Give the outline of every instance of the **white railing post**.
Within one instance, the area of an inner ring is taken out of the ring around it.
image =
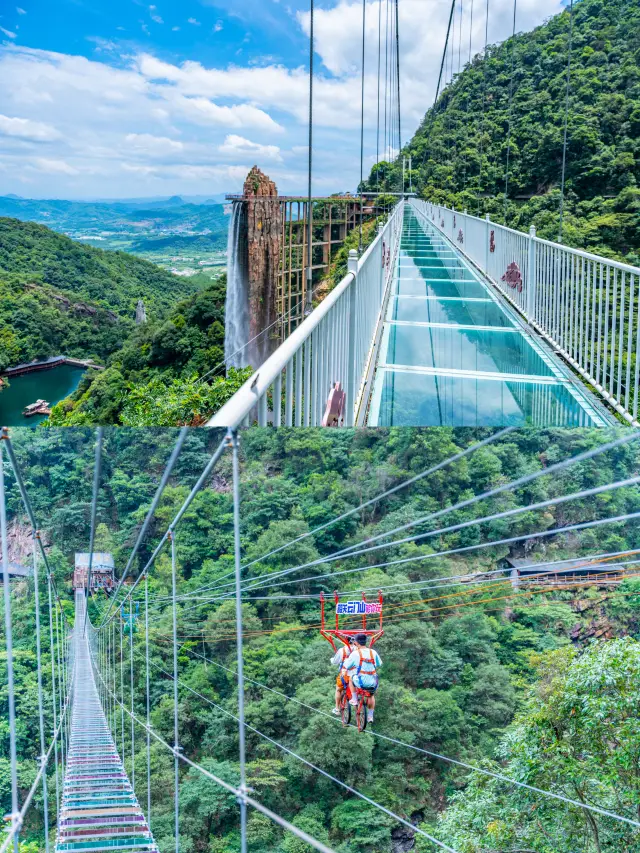
[[[485,229],[485,267],[484,271],[488,276],[489,270],[490,239],[490,218],[488,212],[485,215],[485,220],[486,224]]]
[[[356,291],[358,283],[358,252],[354,249],[350,249],[347,263],[348,271],[355,276],[349,292],[348,346],[347,381],[346,389],[345,426],[352,427],[355,419],[356,385],[356,316],[357,306]]]
[[[526,311],[528,320],[530,323],[535,321],[536,293],[537,280],[536,259],[536,227],[532,225],[529,231],[528,260],[527,293]]]

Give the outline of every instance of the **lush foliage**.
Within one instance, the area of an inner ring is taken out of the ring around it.
[[[488,211],[496,222],[505,220],[504,188],[508,157],[508,183],[507,224],[526,231],[534,223],[541,236],[555,240],[558,236],[569,35],[568,9],[532,32],[521,34],[474,57],[443,91],[435,107],[429,110],[414,137],[394,163],[382,163],[373,169],[368,184],[373,188],[400,189],[403,156],[412,155],[414,187],[427,198],[481,215]],[[564,241],[571,245],[640,263],[640,3],[636,0],[578,0],[574,5],[567,143]],[[514,91],[511,109],[509,93]]]
[[[224,378],[224,311],[226,279],[211,282],[189,298],[179,302],[162,318],[136,327],[110,360],[107,371],[87,373],[76,392],[53,408],[50,423],[55,426],[75,426],[102,423],[132,426],[172,426],[178,424],[198,424],[222,405],[250,375],[250,370],[231,370],[228,377]]]
[[[0,218],[0,369],[22,362],[54,355],[63,355],[103,360],[119,349],[134,327],[135,310],[138,299],[143,298],[150,318],[160,318],[177,299],[193,293],[202,283],[175,276],[146,261],[120,252],[108,252],[82,245],[39,225]]]
[[[507,776],[634,819],[640,808],[640,719],[636,711],[640,702],[640,643],[628,638],[592,645],[580,656],[574,648],[565,648],[537,657],[538,681],[527,692],[524,707],[497,750],[502,763],[491,768]],[[640,837],[636,829],[575,807],[568,807],[475,773],[464,791],[454,796],[453,802],[437,825],[438,836],[463,853],[482,853],[487,850],[533,849],[538,853],[574,853],[576,838],[584,838],[584,849],[615,853],[637,850]]]
[[[509,583],[476,591],[454,581],[439,591],[388,592],[384,635],[378,646],[384,664],[374,731],[471,763],[498,761],[505,773],[573,796],[584,783],[586,797],[617,811],[637,807],[637,642],[587,641],[595,633],[640,639],[637,580],[620,589],[513,590]],[[497,567],[507,555],[541,561],[637,548],[638,524],[631,522],[447,556],[450,549],[638,510],[638,488],[626,488],[426,539],[393,545],[360,557],[322,563],[266,585],[244,602],[246,711],[251,726],[398,813],[435,831],[463,853],[532,849],[539,853],[633,853],[637,848],[604,818],[597,819],[601,848],[576,810],[548,805],[391,742],[345,729],[330,716],[334,684],[329,645],[318,635],[318,599],[286,598],[287,593],[352,592]],[[480,430],[254,430],[242,434],[241,538],[246,578],[298,566],[604,442],[600,430],[547,430],[514,432],[403,490],[267,558],[260,557],[490,434]],[[179,528],[176,541],[180,593],[196,593],[179,605],[180,739],[187,754],[223,778],[238,780],[236,657],[233,601],[216,598],[227,592],[233,565],[231,459],[225,454],[207,488],[195,500]],[[260,800],[343,853],[392,853],[413,848],[410,832],[249,729],[247,737],[249,783]],[[53,554],[61,587],[67,595],[73,552],[87,549],[94,433],[81,430],[14,431],[15,448],[24,464],[35,509]],[[123,566],[176,436],[175,430],[107,430],[97,546],[114,552],[117,566]],[[451,524],[631,476],[640,462],[635,441],[584,463],[445,516]],[[181,772],[181,850],[225,853],[238,847],[237,803],[193,770]],[[171,615],[164,598],[172,585],[170,559],[162,553],[150,577],[151,704],[153,728],[171,741],[173,718],[171,663]],[[144,564],[222,436],[204,430],[191,431],[133,573]],[[26,670],[20,670],[22,786],[35,765],[35,711],[22,680],[33,684],[32,598],[15,588],[23,607],[18,642]],[[173,850],[172,757],[157,744],[151,746],[153,829],[162,851]],[[303,853],[304,847],[253,812],[249,824],[251,853]],[[144,717],[143,624],[135,635],[135,703]],[[137,794],[146,803],[144,733],[136,730]],[[10,516],[21,518],[17,493],[10,489]],[[38,838],[37,813],[24,839]],[[379,568],[375,565],[395,559],[407,562]],[[557,843],[537,841],[545,830]],[[5,776],[2,806],[7,809]]]

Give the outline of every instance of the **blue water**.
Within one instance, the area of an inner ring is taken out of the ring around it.
[[[22,413],[25,407],[39,399],[43,399],[53,405],[71,394],[76,390],[85,371],[85,368],[64,364],[56,367],[9,378],[10,387],[0,390],[0,426],[35,426],[45,420],[47,416],[24,417]]]
[[[610,422],[603,410],[542,343],[527,335],[513,313],[470,266],[432,227],[424,226],[411,209],[407,208],[389,304],[384,324],[368,424],[383,426],[492,426],[509,425],[604,426]]]

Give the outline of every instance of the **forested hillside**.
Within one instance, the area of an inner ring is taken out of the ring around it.
[[[77,425],[103,423],[172,425],[191,422],[217,409],[247,377],[246,371],[224,377],[224,366],[204,383],[197,380],[224,360],[224,313],[226,277],[213,281],[205,276],[183,277],[172,275],[154,264],[121,252],[104,251],[82,245],[42,226],[0,218],[0,370],[27,361],[59,354],[86,359],[91,357],[108,367],[104,372],[88,371],[75,394],[54,407],[51,425]],[[142,297],[149,321],[137,327],[134,322],[136,303]]]
[[[401,186],[402,157],[412,155],[414,186],[422,196],[482,216],[488,212],[495,221],[504,222],[505,177],[508,157],[508,197],[506,224],[526,231],[534,223],[540,235],[554,240],[558,237],[570,19],[568,9],[534,31],[520,34],[478,55],[444,88],[435,107],[429,110],[414,137],[393,164],[382,163],[371,172],[368,187],[397,190]],[[640,0],[578,0],[574,3],[567,140],[564,243],[640,264]]]
[[[161,317],[176,301],[194,292],[202,283],[172,275],[153,264],[124,253],[104,251],[83,245],[34,223],[0,218],[0,369],[19,363],[58,354],[103,360],[118,349],[133,327],[137,301],[143,298],[149,317]]]
[[[637,853],[640,841],[632,828],[535,795],[383,739],[383,735],[637,818],[640,678],[640,582],[631,578],[617,588],[513,589],[510,582],[474,590],[453,580],[431,592],[419,582],[497,567],[507,555],[538,562],[637,549],[638,520],[446,556],[452,549],[638,510],[638,487],[630,487],[418,541],[390,546],[362,557],[320,563],[283,581],[268,581],[243,604],[247,723],[463,853],[530,851],[551,853]],[[254,430],[242,434],[241,539],[246,578],[297,566],[602,444],[608,435],[598,430],[517,431],[502,437],[453,464],[264,560],[262,556],[491,434],[488,430]],[[226,780],[238,782],[236,662],[233,601],[218,599],[233,570],[231,459],[226,455],[185,517],[176,540],[180,595],[194,594],[179,603],[180,739],[186,754]],[[247,745],[249,783],[258,799],[342,853],[431,853],[434,846],[250,730]],[[29,476],[29,487],[61,588],[68,598],[73,552],[87,549],[90,508],[93,431],[14,431],[14,444]],[[335,670],[329,666],[330,646],[318,635],[320,589],[345,593],[385,588],[385,632],[377,647],[384,662],[373,733],[360,734],[331,718]],[[96,549],[114,551],[118,568],[124,565],[176,437],[176,431],[107,430]],[[451,524],[635,475],[640,462],[636,441],[446,516]],[[238,804],[195,771],[182,768],[180,788],[181,851],[224,853],[238,849]],[[152,728],[171,741],[173,720],[171,672],[170,560],[165,552],[149,577]],[[221,437],[208,430],[190,433],[133,575],[146,561]],[[152,828],[163,853],[173,850],[173,758],[155,742],[152,746]],[[307,848],[250,810],[250,853],[306,853]],[[34,776],[37,741],[33,694],[20,686],[22,785]],[[14,590],[24,617],[18,627],[20,678],[33,679],[33,622],[26,612],[33,605],[23,585]],[[135,639],[135,703],[144,718],[143,624]],[[146,804],[145,740],[136,732],[136,791]],[[2,807],[8,809],[6,767],[1,777]],[[34,817],[22,837],[29,842],[40,828]],[[15,519],[19,498],[10,490],[11,519]],[[397,558],[405,563],[375,568]],[[417,582],[408,592],[396,585]]]
[[[134,328],[102,372],[90,371],[83,378],[76,392],[53,407],[50,424],[54,426],[72,426],[96,424],[121,424],[127,426],[174,426],[178,424],[201,424],[207,415],[217,410],[240,386],[250,374],[250,369],[237,371],[232,368],[225,377],[224,362],[224,315],[226,280],[224,276],[216,281],[210,282],[190,297],[178,302],[165,315]]]

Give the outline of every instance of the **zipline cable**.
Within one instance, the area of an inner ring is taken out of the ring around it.
[[[354,545],[309,562],[288,569],[266,574],[260,578],[248,579],[245,583],[244,589],[253,589],[270,584],[269,579],[284,576],[304,568],[341,559],[404,543],[418,537],[408,537],[402,540],[396,540],[371,547],[363,547],[387,537],[461,509],[504,492],[518,488],[539,478],[562,470],[570,466],[587,460],[629,442],[640,438],[640,434],[634,431],[615,440],[556,463],[548,468],[544,468],[492,489],[451,506],[396,527],[389,531],[372,536]]]
[[[362,503],[358,506],[345,512],[276,548],[244,564],[241,568],[246,569],[257,563],[261,562],[299,542],[324,530],[331,526],[384,499],[438,471],[464,458],[474,452],[504,437],[513,431],[515,427],[507,427],[453,455],[431,467]],[[220,585],[221,581],[235,573],[230,571],[210,584],[203,585],[192,590],[184,596],[214,588]]]
[[[400,589],[402,591],[389,593],[390,595],[411,594],[415,588],[430,591],[462,585],[466,587],[474,586],[511,583],[511,576],[506,576],[501,580],[494,577],[502,571],[506,572],[510,570],[490,569],[474,574],[453,575],[379,587],[360,588],[338,592],[338,596],[351,594],[356,591],[365,593],[387,592]],[[541,570],[526,576],[526,580],[570,572],[593,564],[597,561],[605,562],[620,557],[635,555],[640,553],[640,548],[630,551],[606,553],[582,558],[582,562],[576,562],[575,558],[539,563],[530,563],[518,567],[519,573],[532,569]],[[292,602],[298,600],[318,600],[318,594],[308,594],[306,595],[293,595],[254,597],[244,598],[243,601]],[[190,600],[186,602],[193,608],[202,607],[213,601],[225,601],[225,598],[208,598],[200,604],[192,605]],[[640,560],[626,560],[612,565],[612,569],[640,563]],[[404,604],[387,605],[386,610],[409,606]],[[166,607],[166,599],[160,599],[156,607]],[[561,566],[566,563],[573,564],[565,568],[543,568],[554,566]],[[162,620],[162,615],[157,615],[153,621]],[[276,616],[273,620],[281,620],[282,616]],[[268,617],[261,617],[261,621],[266,621]],[[467,593],[473,592],[467,588]]]
[[[459,766],[467,770],[491,777],[507,783],[560,801],[584,810],[600,814],[636,827],[640,827],[640,822],[616,814],[607,810],[545,790],[494,772],[449,757],[442,754],[427,750],[383,734],[378,731],[368,731],[371,735],[421,753],[435,759]],[[334,716],[255,680],[247,678],[246,680],[271,692],[310,710],[327,717],[341,724],[341,721]],[[235,674],[233,670],[222,665],[212,658],[208,658],[209,662],[228,672]],[[197,657],[202,657],[192,649],[184,648],[186,652]]]
[[[284,586],[293,583],[300,583],[311,580],[315,581],[325,578],[333,578],[342,575],[416,562],[463,553],[475,550],[518,542],[550,535],[563,534],[572,531],[609,523],[616,523],[640,518],[640,512],[634,512],[575,524],[532,533],[528,533],[513,537],[435,552],[427,554],[397,559],[377,564],[361,566],[356,568],[337,571],[296,580],[282,581],[268,585],[275,587]]]
[[[243,564],[242,568],[246,569],[257,563],[262,562],[270,557],[303,540],[318,533],[368,507],[383,500],[399,491],[412,485],[440,470],[459,461],[474,452],[504,437],[514,431],[516,427],[507,427],[451,456],[431,466],[412,477],[360,504],[356,507],[343,513],[305,533],[276,548],[261,556]]]

